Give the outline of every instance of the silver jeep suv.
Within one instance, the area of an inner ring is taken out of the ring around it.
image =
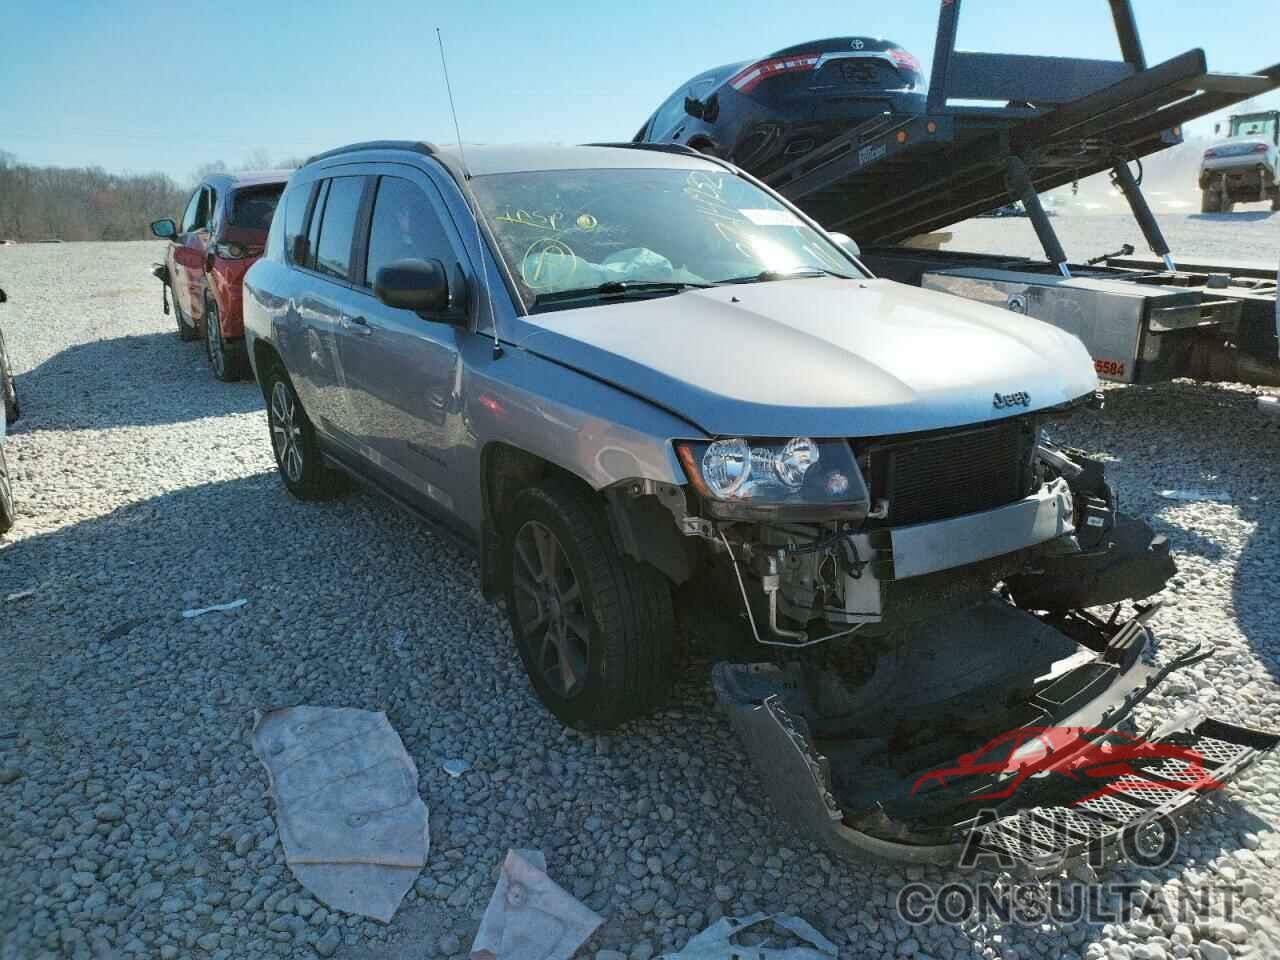
[[[1075,731],[1071,744],[1099,744],[1169,672],[1204,657],[1192,650],[1147,666],[1149,604],[1122,619],[1119,604],[1156,594],[1174,571],[1167,543],[1140,520],[1121,515],[1099,462],[1048,441],[1042,425],[1096,404],[1093,362],[1075,337],[1022,315],[874,278],[859,262],[853,242],[830,233],[733,165],[679,149],[622,145],[442,150],[420,143],[375,141],[315,156],[289,179],[261,258],[243,283],[247,350],[267,404],[271,440],[284,484],[301,499],[331,496],[353,475],[478,553],[484,595],[505,600],[516,647],[539,697],[563,723],[608,729],[658,705],[687,654],[715,660],[711,681],[780,809],[836,851],[945,860],[975,812],[970,795],[1009,796],[1009,773],[1044,729]],[[1131,803],[1076,808],[1046,829],[1066,847],[1120,836],[1196,791],[1175,781],[1170,795],[1139,791]],[[1277,738],[1208,720],[1161,735],[1206,745],[1218,780],[1238,772]],[[1038,805],[1075,803],[1046,789],[1098,789],[1098,783],[1035,779]],[[1075,754],[1057,739],[1054,762]],[[1116,603],[1109,620],[1089,610]]]

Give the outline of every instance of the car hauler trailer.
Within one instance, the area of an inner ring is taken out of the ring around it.
[[[1247,75],[1209,73],[1203,50],[1195,49],[1154,66],[1147,66],[1129,0],[1109,0],[1123,59],[1115,61],[968,52],[954,48],[962,0],[942,0],[927,108],[923,114],[883,114],[768,175],[765,180],[830,230],[848,234],[860,244],[863,261],[881,276],[994,304],[1050,322],[1078,336],[1090,350],[1101,378],[1121,382],[1149,382],[1180,376],[1280,384],[1275,273],[1263,266],[1182,261],[1170,248],[1141,190],[1141,158],[1182,142],[1182,124],[1280,86],[1280,63]],[[1063,248],[1038,194],[1106,170],[1124,195],[1155,259],[1118,254],[1073,262]],[[1044,250],[1044,260],[902,246],[910,238],[935,231],[1013,201],[1022,202]]]

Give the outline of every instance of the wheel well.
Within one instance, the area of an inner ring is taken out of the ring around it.
[[[606,512],[615,541],[622,552],[636,560],[650,565],[678,584],[691,576],[688,541],[679,531],[669,509],[660,504],[654,495],[622,495],[628,484],[616,484],[604,491],[597,491],[579,476],[534,454],[505,443],[495,442],[484,447],[481,459],[483,507],[483,527],[481,541],[481,584],[483,596],[490,599],[498,598],[506,588],[506,573],[502,558],[503,522],[520,492],[553,477],[562,478],[596,500]]]
[[[506,585],[500,547],[504,534],[503,521],[520,492],[553,476],[563,477],[593,494],[591,487],[578,476],[534,454],[502,442],[492,442],[484,448],[481,455],[481,468],[483,523],[481,542],[481,593],[490,600],[500,597]]]
[[[283,367],[284,365],[278,353],[270,343],[258,337],[254,342],[253,352],[254,356],[254,368],[256,377],[261,390],[265,393],[266,389],[265,374],[267,370],[276,365]]]

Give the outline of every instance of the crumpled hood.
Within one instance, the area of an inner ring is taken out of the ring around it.
[[[522,319],[530,325],[523,347],[652,401],[714,435],[785,436],[870,436],[944,428],[1013,416],[1079,399],[1098,387],[1092,361],[1079,339],[1043,322],[952,296],[878,279],[810,278],[688,291],[674,296],[537,314]]]

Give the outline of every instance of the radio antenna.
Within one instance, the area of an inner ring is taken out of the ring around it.
[[[500,342],[495,309],[487,272],[486,246],[484,242],[478,214],[471,206],[468,198],[464,197],[475,224],[479,257],[485,294],[489,307],[493,340],[492,356],[495,360],[502,356],[503,351]],[[449,77],[441,30],[438,26],[436,30],[443,73],[465,182],[469,183],[472,177],[467,164]]]

